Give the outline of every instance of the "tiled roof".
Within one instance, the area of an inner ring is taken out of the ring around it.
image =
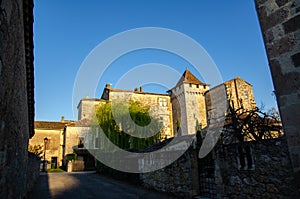
[[[73,126],[80,127],[78,126],[83,127],[90,127],[92,125],[92,121],[89,119],[86,118],[79,120],[74,123],[74,126],[72,123],[72,127]]]
[[[63,130],[65,126],[73,122],[61,122],[45,121],[35,121],[34,124],[35,129],[39,129],[56,130]]]
[[[224,86],[231,83],[232,82],[236,80],[240,80],[246,83],[251,86],[253,85],[249,83],[240,77],[238,77],[240,76],[236,77],[220,84],[216,86],[215,86],[206,92],[208,93],[213,90],[222,86]],[[225,86],[224,89],[226,89]]]
[[[128,90],[116,88],[111,88],[112,87],[108,88],[104,88],[103,95],[102,93],[102,98],[103,98],[105,91],[108,90],[110,92],[120,92],[131,93],[138,94],[151,95],[166,96],[170,96],[167,94],[159,93],[147,92],[136,90],[138,91],[132,90]]]
[[[182,76],[179,80],[176,85],[177,87],[179,84],[186,83],[196,84],[203,85],[209,85],[202,82],[187,69],[186,69]]]
[[[229,83],[235,80],[240,80],[252,86],[253,85],[249,83],[240,77],[238,77],[240,76],[236,77],[225,82],[223,84]]]

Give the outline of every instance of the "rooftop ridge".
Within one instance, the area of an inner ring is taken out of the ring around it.
[[[188,83],[202,85],[209,85],[202,82],[194,75],[187,69],[186,69],[183,74],[179,80],[176,85],[177,87],[180,84],[184,83]]]

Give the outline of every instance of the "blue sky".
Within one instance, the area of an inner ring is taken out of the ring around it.
[[[48,120],[52,121],[59,120],[62,115],[67,119],[76,119],[72,112],[72,93],[76,75],[83,61],[96,46],[108,38],[118,33],[135,28],[148,27],[159,27],[171,29],[182,33],[196,40],[209,54],[217,66],[224,81],[239,76],[252,84],[256,102],[260,106],[263,101],[266,110],[276,106],[276,101],[272,95],[273,87],[271,79],[261,33],[253,1],[230,0],[226,1],[191,0],[110,0],[91,0],[87,1],[69,0],[45,0],[35,2],[34,12],[35,16],[34,28],[35,56],[35,96],[36,120]],[[105,73],[97,88],[96,97],[100,97],[105,83],[112,83],[112,87],[118,79],[129,70],[137,65],[149,63],[159,63],[168,65],[181,73],[188,67],[191,71],[195,72],[192,66],[187,62],[170,53],[162,51],[149,49],[130,53],[121,57],[113,63]],[[147,91],[163,92],[166,88],[148,86],[143,89]],[[93,93],[85,93],[92,97]]]

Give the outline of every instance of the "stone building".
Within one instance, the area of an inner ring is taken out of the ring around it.
[[[66,159],[66,155],[75,153],[77,156],[77,162],[82,162],[82,167],[77,169],[78,170],[91,170],[95,169],[95,159],[88,151],[88,149],[93,148],[94,148],[94,143],[89,139],[91,135],[90,134],[91,130],[90,124],[88,120],[84,119],[76,122],[73,122],[67,125],[64,129],[64,131],[62,135],[63,143],[63,149],[62,153],[63,157],[63,165],[67,165]],[[90,146],[91,143],[93,147]]]
[[[2,0],[0,3],[0,103],[0,173],[0,198],[23,198],[28,191],[33,185],[38,176],[38,172],[39,160],[33,155],[28,153],[28,139],[34,135],[34,91],[33,36],[33,0]]]
[[[77,107],[78,113],[78,121],[86,119],[90,120],[94,115],[95,113],[95,109],[96,105],[98,105],[102,103],[105,103],[105,100],[94,98],[89,98],[88,96],[85,98],[81,99]]]
[[[160,119],[159,120],[163,126],[165,135],[163,137],[169,138],[174,136],[173,132],[172,113],[172,106],[170,98],[171,97],[167,94],[159,94],[157,93],[143,92],[141,86],[139,90],[137,89],[133,90],[135,91],[129,90],[125,90],[113,88],[112,89],[108,83],[104,89],[104,90],[101,98],[105,100],[113,100],[120,101],[118,100],[127,101],[131,100],[135,101],[139,101],[146,105],[150,105],[150,114]]]
[[[211,122],[212,117],[220,107],[225,106],[229,103],[236,108],[253,109],[256,105],[251,85],[239,77],[233,79],[223,83],[223,84],[209,90],[209,85],[202,82],[189,71],[186,69],[182,76],[174,87],[165,94],[145,92],[141,88],[133,90],[127,90],[112,88],[107,84],[104,89],[101,99],[88,97],[80,100],[78,107],[78,121],[67,121],[63,119],[59,122],[53,122],[37,121],[35,124],[36,135],[30,141],[30,145],[40,145],[46,148],[46,160],[58,166],[66,164],[65,157],[69,154],[76,153],[80,160],[84,161],[85,168],[92,168],[94,165],[94,160],[85,149],[96,149],[95,140],[91,139],[91,121],[95,115],[95,108],[100,105],[109,101],[118,101],[129,102],[129,100],[138,101],[150,106],[150,114],[158,118],[163,125],[165,134],[163,138],[171,138],[175,136],[192,135],[200,128],[204,128]],[[211,106],[212,93],[224,89],[225,101],[217,101],[217,106],[213,109]],[[44,138],[47,137],[48,142],[44,146]],[[224,111],[219,114],[225,116]]]
[[[294,169],[295,174],[297,181],[298,188],[300,191],[300,121],[300,80],[299,82],[300,72],[299,68],[300,64],[300,14],[299,16],[300,4],[298,0],[255,0],[256,8],[263,36],[269,64],[275,89],[275,93],[277,100],[282,121],[288,142],[290,155]]]
[[[64,157],[63,151],[64,145],[63,134],[65,129],[67,125],[71,123],[71,121],[65,121],[62,116],[62,120],[57,122],[51,121],[35,121],[35,134],[29,141],[29,145],[34,146],[41,146],[43,151],[43,155],[42,160],[44,160],[44,156],[45,154],[45,159],[49,164],[48,163],[48,168],[50,168],[50,164],[51,162],[51,166],[56,168],[60,166],[62,166],[62,164]]]
[[[197,125],[202,125],[204,128],[207,124],[205,98],[204,93],[209,90],[209,85],[201,82],[200,80],[193,75],[190,71],[186,69],[182,76],[177,83],[175,87],[168,91],[171,98],[172,105],[173,111],[173,119],[172,121],[174,125],[174,131],[176,135],[184,135],[195,134],[197,130]]]
[[[139,101],[150,106],[150,113],[158,118],[164,127],[166,138],[177,136],[195,134],[198,128],[205,128],[212,118],[211,115],[220,115],[225,116],[226,109],[222,108],[227,106],[227,103],[232,105],[236,108],[243,108],[249,110],[256,106],[252,89],[252,85],[238,77],[223,83],[223,84],[209,90],[209,85],[200,81],[200,80],[187,69],[174,87],[169,90],[167,94],[152,93],[142,91],[142,87],[134,90],[126,90],[115,88],[111,88],[109,83],[105,85],[101,99],[93,98],[94,99],[85,98],[80,101],[78,107],[78,117],[79,121],[83,119],[91,119],[95,112],[95,106],[104,103],[108,100],[110,101],[117,100],[128,101],[130,100]],[[215,97],[211,94],[218,92],[223,94],[224,98]],[[211,98],[217,98],[214,102],[214,107],[212,107]],[[217,110],[222,113],[216,114]],[[223,88],[224,92],[220,92]]]
[[[218,122],[219,119],[225,116],[228,111],[229,105],[236,110],[240,109],[247,110],[252,110],[256,108],[256,104],[252,88],[252,85],[241,78],[237,77],[228,81],[227,81],[222,84],[215,87],[211,89],[205,93],[205,101],[207,113],[207,119],[208,123]]]
[[[76,122],[68,120],[64,120],[63,115],[61,121],[35,121],[35,134],[29,141],[29,145],[34,146],[41,146],[42,152],[42,160],[47,160],[47,168],[55,168],[67,165],[66,158],[67,155],[76,153],[78,161],[82,161],[83,166],[80,170],[89,170],[94,169],[95,163],[94,157],[91,156],[85,148],[90,148],[88,145],[88,140],[85,140],[89,131],[90,127],[89,122],[86,118]]]

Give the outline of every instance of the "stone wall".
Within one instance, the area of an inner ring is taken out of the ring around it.
[[[217,193],[219,198],[292,198],[297,195],[294,180],[292,176],[292,169],[289,156],[288,148],[285,137],[281,137],[281,138],[269,140],[264,140],[261,142],[249,142],[240,144],[222,145],[216,147],[214,155]],[[246,155],[249,151],[250,156]],[[246,151],[248,146],[250,150]]]
[[[197,151],[191,148],[183,154],[180,158],[170,165],[162,169],[153,172],[145,173],[140,174],[140,179],[143,185],[143,186],[163,192],[167,192],[173,194],[178,197],[183,198],[193,198],[191,197],[199,194],[198,174],[197,159]]]
[[[184,86],[181,84],[182,85],[178,85],[171,90],[171,99],[173,114],[173,118],[172,123],[173,121],[173,127],[174,135],[179,136],[183,135],[182,134],[182,132],[188,132],[187,127],[187,122],[186,105],[185,97]],[[179,132],[176,131],[178,131],[179,129]]]
[[[28,139],[34,134],[33,123],[34,114],[33,75],[33,37],[32,33],[33,19],[33,0],[1,0],[0,5],[0,89],[0,144],[0,198],[23,198],[27,191],[28,187],[26,183],[35,173],[29,173],[34,165],[29,165],[28,150]]]
[[[198,159],[198,146],[196,150],[191,147],[177,160],[165,168],[152,172],[140,174],[140,180],[143,186],[163,192],[171,193],[181,198],[190,198],[196,195],[203,197],[216,198],[297,198],[298,194],[293,176],[293,172],[287,144],[286,137],[282,137],[274,139],[264,140],[260,142],[253,141],[243,143],[227,144],[218,144],[209,155],[202,159]]]
[[[275,92],[284,128],[288,141],[290,154],[295,173],[298,177],[296,178],[300,179],[300,120],[300,56],[300,4],[299,0],[255,0],[256,7],[262,31],[270,68],[275,89]],[[300,181],[298,181],[298,187],[300,187]]]
[[[251,110],[255,108],[256,108],[256,104],[252,88],[252,85],[247,82],[241,78],[239,77],[238,77],[231,80],[224,82],[224,83],[226,90],[227,98],[231,105],[232,107],[233,105],[235,109],[242,108],[246,110]]]
[[[39,177],[40,171],[40,164],[41,162],[39,157],[32,153],[28,152],[28,159],[27,174],[26,188],[28,190],[32,190],[35,184],[35,183]],[[29,196],[28,198],[30,198]]]
[[[71,160],[73,161],[69,161],[67,165],[67,172],[73,172],[84,171],[84,161],[82,160]]]

